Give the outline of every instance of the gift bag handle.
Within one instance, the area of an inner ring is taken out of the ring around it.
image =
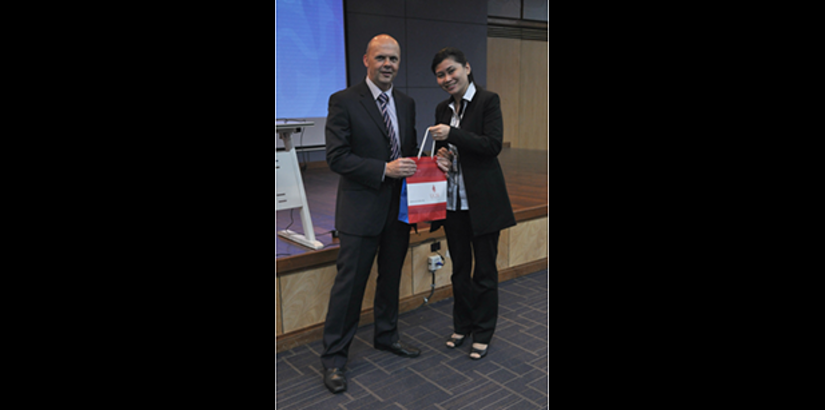
[[[428,127],[422,140],[418,155],[418,159],[420,159],[424,148],[426,139],[429,134],[429,129]],[[431,151],[431,157],[435,157],[435,146],[436,142],[433,138],[432,142]]]

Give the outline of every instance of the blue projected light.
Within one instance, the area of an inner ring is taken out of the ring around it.
[[[346,67],[343,10],[343,0],[276,0],[276,119],[300,119],[327,116],[328,101],[331,94],[346,88]]]

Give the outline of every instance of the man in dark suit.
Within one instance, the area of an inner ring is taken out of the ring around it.
[[[331,293],[324,329],[321,361],[324,368],[324,383],[332,393],[346,391],[346,378],[344,372],[349,348],[357,329],[365,287],[377,251],[378,274],[374,303],[374,347],[406,357],[417,357],[421,351],[400,340],[397,328],[400,275],[409,242],[410,225],[398,220],[402,179],[415,173],[416,163],[407,157],[415,155],[417,143],[415,128],[415,103],[410,97],[393,89],[392,81],[397,74],[400,61],[400,48],[396,40],[387,34],[375,36],[369,43],[363,61],[367,71],[367,78],[358,84],[330,96],[326,130],[326,158],[331,170],[340,174],[336,205],[335,226],[339,233],[340,247],[337,262],[338,271]]]

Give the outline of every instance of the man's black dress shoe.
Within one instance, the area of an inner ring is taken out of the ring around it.
[[[346,378],[342,369],[338,368],[331,368],[325,370],[324,382],[325,386],[333,393],[340,393],[346,391],[347,385]]]
[[[375,344],[375,348],[379,350],[388,351],[400,356],[413,358],[419,356],[420,350],[410,345],[399,340],[391,345],[388,346],[384,345]]]

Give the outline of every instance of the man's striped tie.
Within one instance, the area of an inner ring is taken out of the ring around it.
[[[400,157],[400,150],[399,146],[388,110],[388,104],[389,98],[385,93],[381,93],[378,98],[378,100],[381,106],[381,111],[388,133],[390,141],[391,161]]]

